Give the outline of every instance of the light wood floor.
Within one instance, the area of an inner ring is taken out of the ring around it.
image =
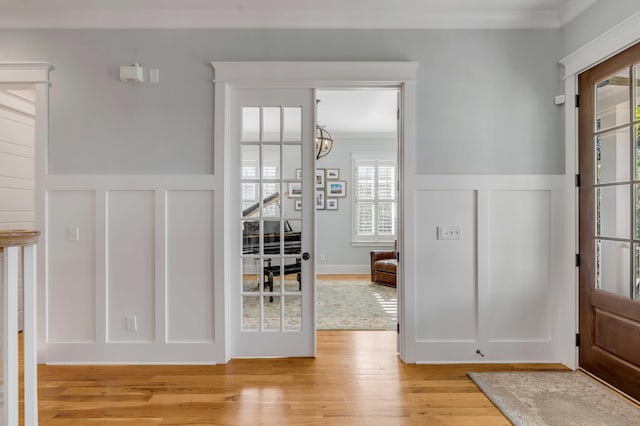
[[[169,424],[248,425],[510,425],[506,419],[466,376],[467,371],[565,369],[559,365],[407,365],[399,361],[395,352],[396,333],[387,331],[319,331],[318,336],[318,353],[315,359],[232,360],[227,365],[207,366],[39,366],[39,413],[41,425],[79,425],[98,424],[143,425]]]

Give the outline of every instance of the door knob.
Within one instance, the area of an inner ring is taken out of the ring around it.
[[[309,260],[310,258],[310,254],[307,252],[306,252],[302,254],[302,259],[305,260]]]

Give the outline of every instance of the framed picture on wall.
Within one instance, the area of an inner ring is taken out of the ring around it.
[[[316,169],[316,189],[324,189],[325,187],[325,169]]]
[[[326,180],[338,180],[339,178],[339,169],[326,169]]]
[[[302,209],[302,200],[300,199],[295,199],[294,202],[294,210],[297,211],[301,211]]]
[[[338,210],[338,199],[332,198],[327,198],[326,201],[326,210]]]
[[[316,210],[324,210],[325,208],[325,192],[326,191],[322,190],[320,191],[316,191]]]
[[[301,198],[302,188],[302,183],[300,182],[289,182],[288,185],[288,192],[287,194],[289,198]]]
[[[327,189],[327,197],[346,197],[346,181],[332,181],[328,182]]]

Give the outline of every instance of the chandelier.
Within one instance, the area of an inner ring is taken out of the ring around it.
[[[315,150],[316,148],[316,159],[319,159],[329,154],[332,149],[333,145],[333,139],[330,133],[322,126],[317,125],[316,127]]]

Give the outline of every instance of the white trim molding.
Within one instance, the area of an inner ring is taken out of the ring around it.
[[[603,61],[628,47],[640,40],[640,12],[637,12],[620,23],[559,61],[565,68],[565,78],[568,78],[581,72]]]
[[[400,179],[400,187],[404,178],[413,178],[416,147],[415,135],[417,63],[413,62],[221,62],[213,61],[215,89],[215,143],[216,173],[222,172],[224,179],[225,208],[224,213],[224,291],[216,293],[216,300],[225,302],[225,329],[217,336],[224,336],[224,357],[229,360],[230,352],[231,327],[228,301],[231,289],[231,260],[229,256],[231,244],[230,223],[231,213],[228,198],[232,190],[230,186],[231,179],[229,163],[229,106],[232,88],[308,88],[315,89],[345,87],[395,87],[400,88],[402,102],[402,115],[400,124],[401,156],[399,165],[408,164],[408,169]],[[398,306],[400,322],[399,352],[402,359],[407,362],[415,362],[413,351],[415,314],[412,299],[415,284],[413,275],[409,275],[404,286],[402,270],[413,263],[409,251],[404,261],[399,267],[399,299]],[[402,229],[402,219],[399,219],[399,229]],[[397,202],[402,203],[402,195]],[[402,243],[401,235],[398,243]],[[216,239],[221,244],[222,239]]]
[[[37,83],[49,83],[49,72],[53,70],[53,67],[49,64],[45,62],[0,62],[0,83],[32,84]]]

